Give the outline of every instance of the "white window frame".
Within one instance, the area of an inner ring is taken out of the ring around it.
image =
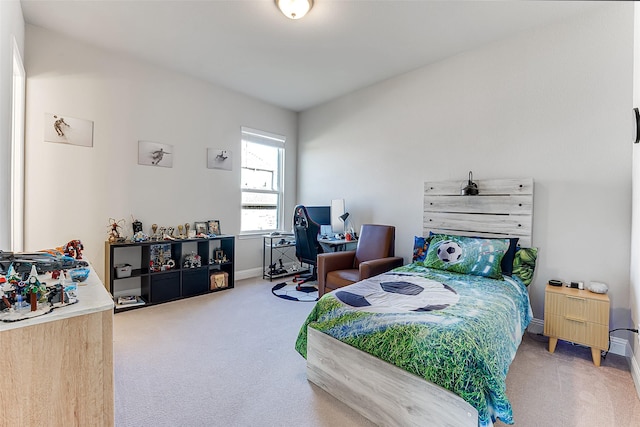
[[[10,186],[11,198],[10,229],[11,227],[10,240],[11,251],[19,252],[24,250],[24,150],[25,140],[24,136],[25,112],[25,97],[26,75],[21,55],[15,37],[12,37],[13,51],[13,76],[12,99],[12,132],[11,155],[11,182]]]
[[[253,230],[242,230],[242,217],[241,220],[241,228],[240,235],[249,235],[264,234],[273,231],[282,229],[284,218],[283,208],[284,204],[284,171],[285,149],[286,137],[284,136],[242,126],[241,129],[241,142],[245,141],[264,145],[280,149],[279,150],[278,169],[279,173],[277,179],[277,190],[266,190],[243,188],[240,182],[241,192],[273,194],[277,195],[276,220],[276,228],[271,229]],[[244,208],[241,204],[241,216]],[[244,163],[241,158],[241,168]]]

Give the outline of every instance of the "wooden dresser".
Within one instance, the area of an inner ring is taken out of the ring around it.
[[[600,367],[601,351],[608,350],[609,341],[609,320],[610,302],[607,294],[598,294],[588,291],[563,286],[555,287],[548,284],[545,291],[544,326],[544,335],[549,337],[549,352],[554,353],[558,339],[564,340],[591,347],[592,358],[595,365]]]
[[[92,268],[89,278],[77,288],[78,303],[55,309],[51,313],[25,320],[10,323],[0,322],[0,358],[3,370],[0,376],[0,426],[38,427],[43,426],[81,426],[112,427],[114,423],[113,327],[113,300]]]

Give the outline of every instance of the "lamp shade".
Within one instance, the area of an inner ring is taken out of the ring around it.
[[[305,16],[311,9],[313,5],[313,0],[274,0],[276,4],[282,13],[287,17],[291,19],[299,19]]]
[[[347,212],[346,212],[338,217],[344,222],[346,222],[346,221],[350,214]]]

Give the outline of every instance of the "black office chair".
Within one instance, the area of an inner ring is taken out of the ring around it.
[[[310,273],[298,276],[294,279],[299,285],[307,281],[317,280],[317,255],[324,252],[318,241],[318,237],[320,225],[313,221],[308,214],[307,209],[302,205],[297,205],[294,210],[293,225],[296,242],[296,256],[301,263],[307,263],[310,267]]]

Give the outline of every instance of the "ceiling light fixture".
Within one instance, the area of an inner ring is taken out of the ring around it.
[[[291,19],[299,19],[303,17],[310,11],[313,6],[313,0],[274,0],[276,5],[285,16]]]

